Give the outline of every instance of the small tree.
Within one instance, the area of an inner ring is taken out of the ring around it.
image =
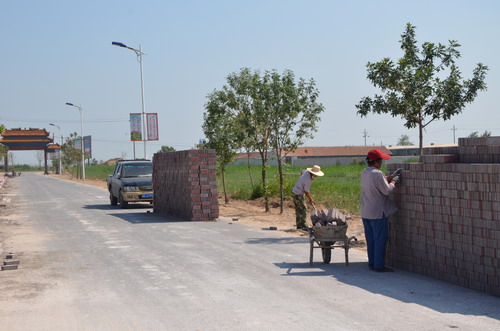
[[[226,90],[215,91],[207,96],[209,100],[205,106],[207,111],[204,114],[204,119],[203,128],[206,139],[204,143],[204,147],[214,149],[216,153],[218,166],[220,170],[222,178],[224,197],[225,203],[229,202],[226,186],[225,175],[225,170],[227,165],[232,162],[241,139],[241,134],[237,131],[236,119],[232,114],[231,108],[229,107],[229,103],[233,96]]]
[[[316,126],[320,119],[319,114],[324,111],[324,106],[316,101],[319,93],[315,86],[314,80],[305,81],[302,77],[295,83],[295,77],[292,71],[287,70],[281,75],[274,70],[265,72],[263,82],[265,94],[264,103],[266,108],[270,110],[271,114],[269,119],[271,123],[271,138],[270,143],[277,157],[280,189],[280,212],[283,213],[284,202],[283,181],[283,161],[286,155],[304,143],[304,139],[312,138],[312,133],[318,130]]]
[[[468,137],[469,138],[487,137],[489,137],[491,136],[491,132],[487,130],[485,130],[483,134],[482,132],[481,136],[478,131],[475,131],[469,134]]]
[[[164,144],[158,152],[175,152],[176,150],[175,148],[170,146],[165,145]]]
[[[80,139],[77,133],[75,132],[68,135],[70,136],[66,138],[66,142],[61,146],[62,154],[62,162],[65,168],[67,169],[71,167],[78,167],[81,161],[81,150],[75,148],[75,141]],[[79,171],[76,172],[79,174]]]
[[[269,192],[267,178],[267,172],[269,153],[270,148],[271,150],[272,124],[271,119],[273,115],[271,111],[265,104],[265,89],[262,83],[260,72],[256,71],[252,72],[249,68],[242,68],[239,73],[233,73],[229,75],[227,79],[228,83],[226,90],[231,98],[228,104],[230,108],[234,110],[235,124],[239,132],[244,135],[245,144],[248,148],[259,152],[261,159],[261,174],[264,199],[264,208],[267,213],[269,210]]]
[[[423,151],[423,130],[432,122],[439,119],[448,120],[453,116],[461,113],[466,104],[473,102],[477,95],[478,91],[486,90],[485,78],[488,67],[479,63],[473,71],[473,77],[469,80],[462,80],[461,73],[455,63],[460,56],[458,41],[450,40],[448,46],[427,42],[423,43],[421,50],[417,48],[415,37],[415,26],[408,23],[400,41],[404,56],[395,63],[387,57],[378,62],[367,64],[367,77],[375,86],[380,88],[384,94],[377,95],[373,98],[365,97],[356,106],[358,115],[366,116],[370,113],[388,113],[394,117],[399,116],[405,120],[405,127],[410,128],[419,127],[419,141],[420,155]]]
[[[401,136],[398,140],[396,144],[398,146],[409,146],[414,145],[412,141],[411,143],[409,136],[407,135],[401,135]]]
[[[8,147],[0,144],[0,160],[8,155]],[[0,135],[2,134],[5,128],[6,127],[2,124],[0,124]]]
[[[41,167],[44,160],[45,154],[44,156],[44,151],[38,150],[36,153],[36,158],[38,162],[38,166]]]

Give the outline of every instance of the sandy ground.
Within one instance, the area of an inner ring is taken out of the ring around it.
[[[232,220],[267,229],[271,227],[276,227],[278,231],[283,231],[295,236],[307,236],[306,232],[301,230],[297,230],[295,226],[295,212],[293,202],[289,199],[285,201],[285,206],[283,214],[280,214],[279,199],[274,198],[270,200],[270,212],[264,212],[264,204],[262,199],[244,201],[240,200],[232,200],[226,205],[221,197],[219,200],[220,205],[220,219]],[[363,248],[365,244],[363,227],[361,219],[359,215],[350,215],[351,219],[348,222],[348,236],[356,236],[358,240],[356,247]],[[88,179],[84,181],[76,179],[73,175],[59,175],[51,174],[50,176],[56,178],[75,181],[87,185],[91,185],[107,189],[106,182],[102,180],[96,180]],[[309,219],[307,224],[311,225]],[[328,207],[333,208],[336,206],[329,206]],[[325,208],[323,205],[319,208]]]

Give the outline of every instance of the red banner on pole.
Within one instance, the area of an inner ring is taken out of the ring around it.
[[[156,113],[146,113],[147,125],[147,140],[159,140],[158,123],[158,114]]]

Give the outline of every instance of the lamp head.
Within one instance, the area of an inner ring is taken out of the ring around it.
[[[127,46],[124,44],[120,42],[116,42],[114,41],[113,40],[112,45],[120,47],[122,47],[126,48]]]
[[[74,104],[67,102],[66,101],[66,105],[70,106],[74,106]]]

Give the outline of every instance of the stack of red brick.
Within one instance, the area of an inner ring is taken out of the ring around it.
[[[400,211],[390,218],[390,235],[387,258],[389,265],[500,296],[500,136],[489,138],[460,138],[458,147],[440,148],[432,149],[430,153],[421,157],[421,163],[409,164],[390,164],[387,171],[391,173],[397,168],[404,168],[404,179],[392,196]]]
[[[219,216],[218,193],[216,181],[216,159],[215,150],[192,150],[162,153],[156,153],[153,158],[153,187],[155,196],[154,203],[154,212],[164,214],[177,216],[194,221],[205,221],[217,219]]]

